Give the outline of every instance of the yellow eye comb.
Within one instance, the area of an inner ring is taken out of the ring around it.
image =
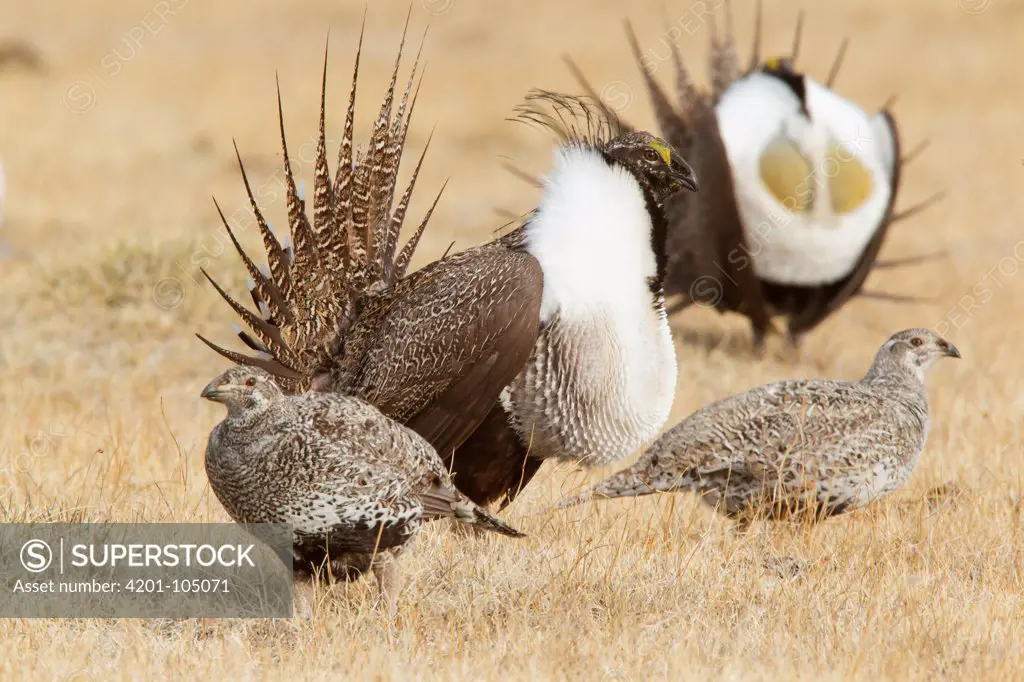
[[[666,145],[657,140],[652,140],[648,142],[648,146],[655,150],[659,155],[664,163],[667,165],[671,165],[671,151]]]

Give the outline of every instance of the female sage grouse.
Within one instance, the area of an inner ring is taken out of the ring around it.
[[[311,393],[287,396],[264,369],[243,366],[231,368],[204,388],[202,397],[226,405],[228,415],[210,434],[205,463],[212,489],[231,517],[239,523],[286,523],[292,527],[295,568],[310,572],[330,570],[341,578],[355,577],[372,568],[391,604],[399,591],[393,560],[426,520],[449,518],[508,536],[521,537],[520,533],[492,516],[455,490],[446,468],[434,449],[419,435],[388,418],[360,399],[336,394]]]
[[[960,358],[957,348],[925,329],[909,329],[893,335],[879,350],[869,371],[861,381],[793,380],[770,384],[707,405],[668,431],[645,452],[633,466],[559,506],[575,504],[592,497],[619,497],[685,490],[701,493],[705,502],[732,517],[747,521],[759,517],[783,518],[794,515],[816,519],[862,507],[894,491],[905,482],[918,461],[930,425],[924,379],[925,371],[942,356]]]
[[[671,30],[663,45],[675,60],[679,105],[674,106],[652,76],[657,50],[642,54],[631,29],[629,39],[643,73],[662,133],[691,163],[707,189],[692,200],[669,199],[666,294],[678,296],[671,312],[696,302],[719,310],[740,312],[751,320],[756,345],[760,347],[774,315],[785,315],[791,344],[856,295],[903,301],[911,298],[861,290],[871,269],[922,261],[929,256],[880,263],[877,258],[890,225],[920,211],[929,201],[902,212],[893,212],[902,170],[913,154],[902,158],[896,124],[887,106],[873,116],[831,90],[845,48],[844,43],[824,86],[794,68],[800,37],[799,25],[791,58],[759,60],[761,11],[759,4],[753,53],[747,70],[740,69],[730,16],[725,37],[720,43],[711,16],[710,91],[697,90],[682,62]]]
[[[214,285],[252,330],[239,335],[257,354],[250,357],[206,342],[229,360],[268,369],[290,393],[311,389],[356,395],[423,436],[449,464],[459,489],[480,505],[515,495],[547,457],[604,465],[637,449],[656,435],[669,414],[675,391],[676,363],[662,292],[665,269],[663,200],[680,189],[698,187],[690,167],[664,142],[641,131],[620,134],[584,100],[542,91],[531,93],[519,116],[563,133],[541,204],[514,231],[496,240],[440,260],[406,276],[410,257],[426,224],[426,218],[397,257],[396,246],[419,166],[397,206],[391,206],[407,128],[408,87],[393,117],[392,100],[398,64],[366,153],[353,157],[354,84],[335,178],[331,179],[326,158],[322,94],[312,222],[307,217],[284,153],[288,211],[294,247],[282,246],[267,225],[255,200],[251,202],[266,248],[270,271],[262,272],[235,242],[253,282],[250,292],[261,314],[255,314]]]

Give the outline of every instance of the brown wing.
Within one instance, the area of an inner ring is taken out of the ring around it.
[[[543,276],[540,265],[532,256],[496,242],[432,264],[403,281],[381,317],[363,359],[356,393],[421,435],[446,459],[479,426],[498,401],[501,390],[514,379],[530,356],[539,332]]]
[[[502,507],[507,506],[530,481],[544,460],[529,455],[528,448],[509,423],[508,416],[500,403],[496,402],[487,416],[477,429],[461,444],[451,457],[444,457],[453,475],[453,480],[460,491],[478,505],[487,506],[504,498]]]

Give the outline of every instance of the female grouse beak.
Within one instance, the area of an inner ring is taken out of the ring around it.
[[[695,173],[688,163],[677,154],[673,154],[671,160],[669,171],[669,177],[673,180],[691,191],[695,192],[699,191],[699,184]]]
[[[215,381],[209,383],[201,392],[201,398],[213,401],[217,401],[220,392],[215,379]]]
[[[947,343],[947,347],[943,349],[946,356],[959,359],[961,355],[958,349],[951,343]]]

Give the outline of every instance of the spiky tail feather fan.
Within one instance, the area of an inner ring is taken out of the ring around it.
[[[808,292],[798,287],[783,287],[786,301],[780,305],[779,296],[767,286],[763,294],[755,296],[749,291],[738,296],[740,301],[732,306],[750,317],[755,327],[770,328],[764,321],[762,298],[770,298],[777,309],[784,310],[789,316],[788,326],[791,337],[809,331],[854,296],[880,298],[861,289],[872,269],[885,266],[885,262],[877,259],[889,227],[910,217],[931,205],[942,196],[937,194],[901,212],[894,210],[903,169],[916,154],[916,150],[906,155],[900,154],[900,139],[888,101],[881,109],[894,138],[896,155],[892,180],[890,205],[875,234],[862,255],[860,263],[847,277],[829,286]],[[710,93],[699,93],[689,84],[690,78],[676,50],[674,56],[683,120],[699,109],[712,110],[733,83],[761,66],[762,1],[756,3],[755,31],[749,63],[745,70],[740,66],[737,46],[732,26],[731,5],[725,0],[726,27],[724,38],[720,39],[712,15],[711,24],[710,66],[712,86]],[[646,72],[648,89],[660,118],[678,118],[672,107],[660,101],[658,87]],[[849,43],[845,38],[840,45],[825,82],[828,89],[833,87]],[[799,55],[805,15],[801,12],[798,16],[789,60],[795,63]],[[688,303],[694,302],[691,286],[678,288]],[[886,300],[918,300],[911,297],[883,294]],[[924,258],[906,259],[905,264],[918,262]],[[634,52],[639,53],[633,38]],[[730,279],[736,279],[736,273],[732,273]]]
[[[397,108],[393,113],[396,85],[408,24],[408,18],[389,86],[365,153],[354,152],[353,135],[359,63],[366,21],[360,33],[343,136],[335,176],[331,179],[326,150],[325,116],[327,53],[325,49],[315,167],[312,224],[307,216],[304,199],[299,195],[289,160],[279,83],[277,93],[289,230],[292,242],[282,244],[264,217],[254,195],[236,146],[242,179],[264,245],[268,268],[260,268],[243,250],[218,205],[221,220],[251,279],[250,294],[259,314],[238,303],[203,269],[203,274],[251,330],[237,333],[256,356],[248,355],[225,349],[198,335],[210,348],[235,363],[260,367],[270,372],[287,391],[299,392],[309,388],[315,375],[327,365],[367,300],[404,277],[414,251],[440,196],[440,192],[401,252],[397,247],[408,206],[426,152],[425,148],[402,195],[395,206],[397,178],[417,94],[411,94],[421,54],[417,55]]]

